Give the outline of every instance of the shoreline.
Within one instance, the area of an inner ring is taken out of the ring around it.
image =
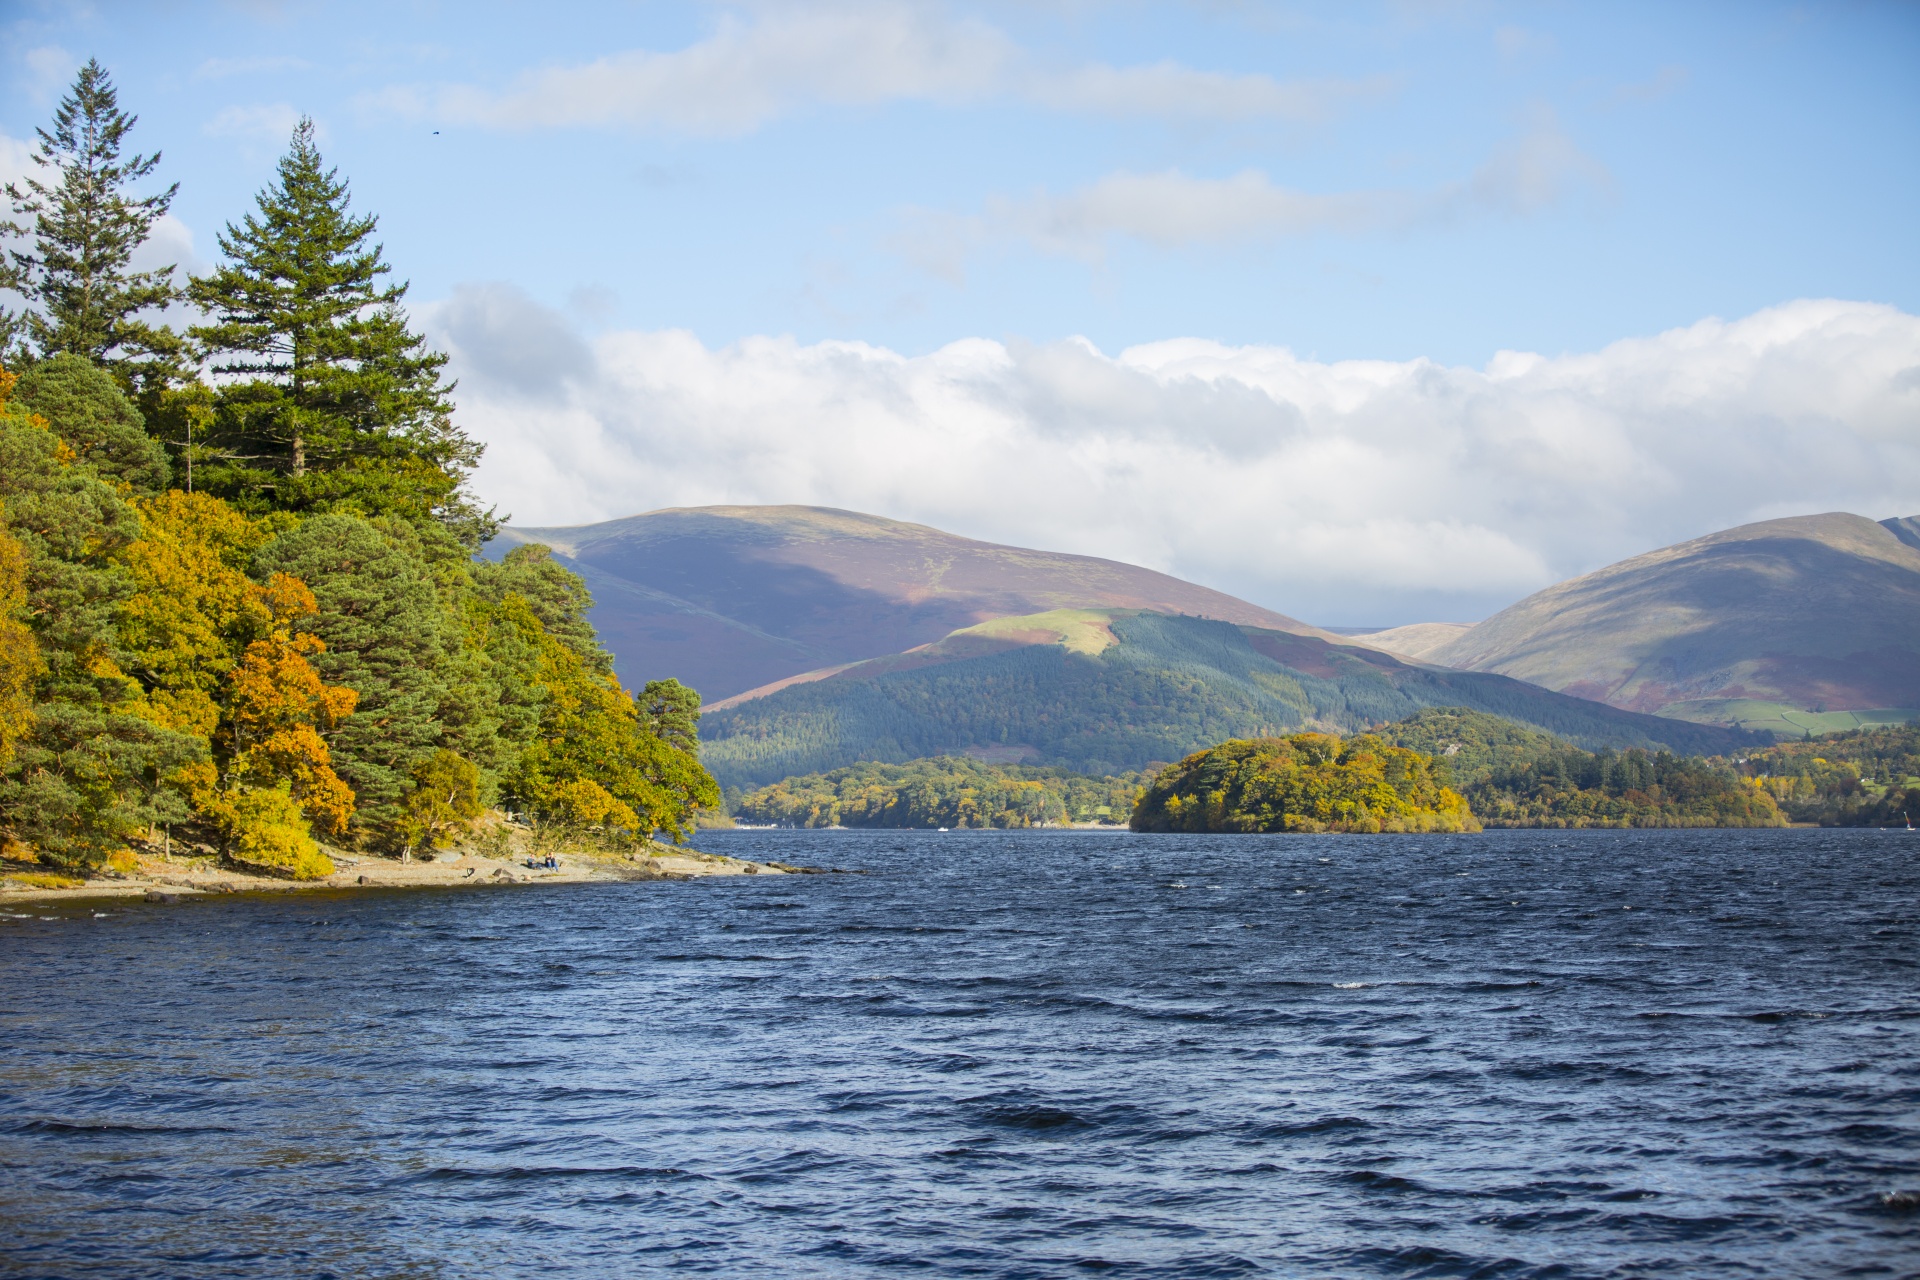
[[[655,843],[645,852],[629,855],[571,852],[556,855],[557,868],[529,867],[519,860],[469,853],[408,862],[377,856],[334,855],[336,873],[319,879],[302,881],[238,870],[210,858],[141,855],[138,871],[103,875],[69,886],[49,887],[23,883],[11,876],[49,874],[36,868],[0,874],[0,908],[9,903],[46,905],[104,899],[173,902],[243,893],[293,893],[411,888],[504,887],[511,885],[677,881],[726,876],[820,874],[820,869],[746,860]]]

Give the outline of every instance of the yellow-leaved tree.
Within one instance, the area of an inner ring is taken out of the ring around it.
[[[134,502],[142,533],[120,555],[135,590],[121,608],[118,629],[127,671],[142,683],[138,713],[157,724],[211,738],[218,727],[229,678],[249,643],[271,631],[274,619],[262,590],[246,573],[253,552],[273,535],[284,521],[250,519],[215,497],[176,491]]]
[[[326,684],[308,660],[326,647],[316,636],[295,633],[292,626],[318,609],[312,592],[298,578],[276,573],[266,585],[254,587],[255,598],[271,620],[268,635],[250,642],[227,676],[227,700],[214,740],[218,774],[195,795],[196,805],[222,828],[234,857],[306,878],[328,875],[334,868],[312,839],[312,827],[336,838],[345,833],[354,807],[353,793],[331,768],[331,754],[321,734],[353,712],[359,696],[348,687]]]
[[[34,636],[22,619],[26,606],[26,554],[20,543],[6,531],[4,507],[0,507],[0,765],[12,758],[15,743],[33,724],[33,684],[45,669]]]

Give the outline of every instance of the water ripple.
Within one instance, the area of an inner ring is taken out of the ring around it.
[[[1469,838],[1140,837],[1087,833],[723,833],[706,843],[747,856],[857,868],[870,875],[413,894],[294,896],[0,915],[10,980],[0,1000],[0,1273],[121,1277],[597,1277],[611,1275],[1556,1277],[1920,1276],[1920,1005],[1914,980],[1920,861],[1904,832],[1495,833]]]

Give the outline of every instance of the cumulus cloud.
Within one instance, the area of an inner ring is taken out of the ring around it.
[[[425,314],[462,380],[460,421],[489,448],[476,485],[524,525],[580,524],[665,506],[791,502],[843,507],[923,522],[987,540],[1115,557],[1176,573],[1312,620],[1338,624],[1474,619],[1552,581],[1664,544],[1754,519],[1842,508],[1880,517],[1920,508],[1920,319],[1881,305],[1808,300],[1560,358],[1506,351],[1478,370],[1420,361],[1309,362],[1284,349],[1176,339],[1106,355],[1081,339],[1027,347],[971,338],[915,358],[861,343],[758,337],[713,350],[685,332],[614,332],[589,342],[514,288],[468,288]]]
[[[1576,189],[1608,191],[1611,181],[1605,168],[1579,149],[1548,109],[1536,109],[1525,131],[1499,147],[1467,177],[1429,189],[1313,193],[1280,186],[1251,168],[1227,178],[1195,177],[1177,169],[1153,173],[1115,172],[1068,192],[1038,191],[1024,197],[994,196],[977,215],[918,209],[907,210],[894,244],[908,257],[937,274],[957,279],[968,254],[988,244],[1020,239],[1045,252],[1098,260],[1114,238],[1128,238],[1167,248],[1194,245],[1219,245],[1327,231],[1350,233],[1406,229],[1489,212],[1523,217],[1556,206]]]
[[[1061,69],[1043,66],[997,28],[975,19],[955,18],[930,5],[882,0],[878,3],[767,8],[750,21],[727,14],[710,37],[677,51],[628,50],[589,62],[526,72],[504,91],[459,84],[393,88],[366,98],[364,107],[489,127],[622,126],[700,135],[740,135],[811,103],[853,106],[903,100],[956,104],[995,98],[1016,98],[1061,111],[1188,120],[1317,120],[1346,101],[1386,92],[1389,78],[1281,82],[1264,75],[1200,71],[1169,61],[1134,68],[1094,64]]]

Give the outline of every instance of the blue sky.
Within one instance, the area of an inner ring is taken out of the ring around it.
[[[1880,517],[1920,506],[1912,388],[1920,281],[1920,4],[1234,3],[820,4],[12,3],[1,10],[0,167],[12,171],[80,59],[100,57],[181,192],[161,250],[204,266],[220,225],[244,213],[301,112],[371,212],[423,324],[456,355],[464,422],[493,448],[479,488],[526,523],[568,523],[699,501],[813,501],[926,520],[967,534],[1137,559],[1333,624],[1475,617],[1557,577],[1744,519],[1844,507]],[[957,473],[943,443],[962,438],[1001,468],[1036,468],[1033,494]],[[1489,373],[1503,349],[1567,358],[1518,380]],[[1226,525],[1206,492],[1261,474]],[[1778,459],[1772,470],[1721,467],[1707,441]],[[1787,369],[1816,370],[1764,403],[1747,393]],[[1210,343],[1239,355],[1167,357],[1166,342]],[[1729,379],[1705,402],[1684,389],[1706,367]],[[1841,299],[1854,311],[1772,310],[1806,299]],[[1377,479],[1397,459],[1410,473],[1399,489]],[[1155,491],[1155,477],[1175,473],[1193,492]],[[1817,369],[1859,371],[1838,393]]]
[[[363,206],[380,214],[391,258],[425,298],[472,280],[511,281],[590,325],[688,328],[713,344],[756,333],[865,340],[918,354],[961,336],[1088,337],[1105,350],[1179,334],[1288,346],[1306,355],[1482,362],[1503,346],[1556,353],[1804,296],[1835,296],[1915,307],[1920,271],[1912,245],[1920,204],[1920,7],[1912,4],[1517,4],[812,6],[381,4],[16,4],[10,26],[4,130],[25,138],[80,57],[100,56],[183,190],[176,210],[203,252],[263,181],[293,113],[312,113]],[[638,50],[681,58],[655,100],[623,104],[617,90],[573,88],[582,101],[556,109],[564,84],[513,97],[529,74],[563,73]],[[1077,219],[1058,210],[1114,174],[1185,179],[1202,207],[1167,211],[1150,230],[1150,188]],[[1195,72],[1193,84],[1087,92],[1087,70]],[[1352,202],[1299,221],[1254,208],[1263,189]],[[1201,101],[1208,77],[1240,77],[1241,100]],[[858,26],[902,65],[876,68]],[[1258,174],[1241,192],[1205,185]],[[486,103],[454,110],[449,88]]]

